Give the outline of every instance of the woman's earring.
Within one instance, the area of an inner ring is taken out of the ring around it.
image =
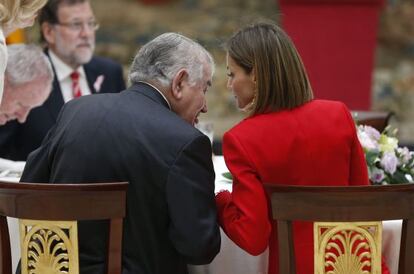
[[[254,109],[256,104],[257,98],[257,92],[258,94],[256,87],[253,92],[254,92],[254,95],[252,99],[245,107],[240,110],[247,113],[248,113],[252,112]]]

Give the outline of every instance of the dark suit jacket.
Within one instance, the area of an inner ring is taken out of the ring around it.
[[[25,123],[21,124],[16,121],[12,121],[3,126],[0,126],[0,157],[15,160],[25,161],[29,153],[39,147],[43,139],[46,135],[48,131],[55,123],[59,112],[64,104],[59,82],[55,75],[53,83],[53,87],[50,95],[43,105],[32,110],[29,114]],[[83,66],[84,68],[89,86],[92,93],[97,93],[93,85],[99,75],[104,75],[104,80],[98,93],[119,92],[125,89],[125,84],[123,79],[122,66],[109,59],[98,57],[93,57],[91,61]]]
[[[123,274],[180,274],[187,273],[187,264],[205,264],[210,262],[220,250],[220,234],[216,218],[216,209],[214,199],[214,171],[211,157],[212,153],[209,139],[170,110],[166,102],[158,92],[146,84],[138,84],[118,94],[102,94],[82,97],[65,104],[55,126],[50,132],[39,149],[30,154],[21,180],[27,182],[50,182],[54,183],[77,182],[129,181],[127,199],[127,216],[124,223],[123,258]],[[107,227],[103,224],[89,223],[79,224],[79,233],[81,273],[103,273],[104,264]]]

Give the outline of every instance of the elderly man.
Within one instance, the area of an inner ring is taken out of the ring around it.
[[[8,57],[7,66],[5,74],[5,78],[3,99],[0,106],[0,128],[9,121],[16,120],[20,123],[24,123],[28,114],[32,108],[38,107],[46,100],[50,93],[53,76],[53,72],[49,61],[40,47],[33,45],[18,44],[8,46]],[[0,158],[0,171],[22,172],[24,166],[24,162],[16,162]]]
[[[131,87],[118,94],[104,94],[84,97],[67,103],[63,108],[55,126],[50,132],[41,147],[30,154],[21,180],[27,182],[49,182],[53,183],[76,182],[126,181],[130,183],[127,195],[127,215],[124,223],[123,260],[123,274],[187,274],[187,264],[205,264],[210,262],[220,250],[220,234],[216,219],[216,210],[214,200],[214,172],[211,157],[212,153],[209,139],[194,127],[200,113],[207,111],[205,94],[211,84],[214,64],[211,56],[203,47],[186,37],[173,33],[167,33],[156,38],[142,47],[136,56],[130,70]],[[81,273],[104,273],[107,225],[92,223],[79,223],[79,244]]]
[[[50,63],[40,47],[33,45],[18,44],[8,46],[8,52],[9,56],[5,76],[5,88],[4,97],[0,107],[0,125],[4,125],[6,122],[17,119],[18,123],[24,123],[29,112],[33,108],[42,105],[49,95],[51,90],[51,86],[53,78],[53,72]]]
[[[46,53],[50,59],[55,73],[52,92],[43,105],[30,113],[25,124],[10,122],[0,128],[0,157],[16,160],[26,160],[28,154],[39,146],[48,131],[56,121],[58,114],[64,103],[74,98],[85,95],[97,93],[118,92],[125,88],[121,66],[109,59],[93,56],[95,44],[95,32],[98,26],[89,2],[85,0],[49,0],[47,4],[41,11],[39,15],[39,21],[41,29],[41,37],[46,46]]]

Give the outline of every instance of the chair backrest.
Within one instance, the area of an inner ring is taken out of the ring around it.
[[[270,199],[273,219],[277,220],[279,248],[279,273],[290,274],[295,273],[295,264],[292,228],[292,221],[296,220],[320,222],[364,222],[403,219],[399,264],[399,274],[407,274],[414,273],[414,222],[414,184],[378,186],[353,186],[343,187],[321,186],[285,186],[270,184],[264,184]]]
[[[109,227],[107,258],[107,274],[121,274],[122,223],[126,210],[126,194],[128,183],[124,182],[110,183],[76,184],[52,184],[14,183],[0,182],[0,274],[12,274],[10,240],[6,216],[25,220],[20,222],[21,254],[27,254],[26,258],[22,257],[22,273],[27,273],[28,268],[24,269],[24,262],[29,263],[30,269],[39,268],[31,273],[51,273],[47,265],[33,265],[37,261],[45,258],[52,259],[50,255],[56,254],[55,262],[69,273],[77,273],[78,256],[77,251],[77,234],[76,221],[83,220],[110,220]],[[67,242],[69,236],[74,236],[75,242]],[[37,253],[43,252],[42,259]],[[50,247],[49,254],[45,253]],[[63,221],[74,221],[73,223]],[[63,224],[63,228],[58,226]],[[71,261],[74,257],[75,262]]]
[[[379,132],[382,132],[386,127],[389,123],[391,117],[394,115],[393,112],[377,111],[352,111],[352,115],[357,124],[366,125],[376,128]]]

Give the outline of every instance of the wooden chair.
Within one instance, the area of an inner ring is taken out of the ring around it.
[[[121,261],[122,225],[126,210],[126,192],[128,183],[59,184],[9,183],[0,181],[0,274],[12,274],[10,239],[6,216],[20,219],[20,236],[22,260],[22,273],[48,274],[53,273],[79,273],[77,241],[77,220],[97,220],[110,219],[109,226],[107,273],[116,274],[121,274]],[[49,265],[46,261],[55,261],[55,266]],[[63,269],[68,272],[61,272]]]
[[[317,186],[281,186],[265,184],[266,191],[270,197],[273,219],[277,220],[279,248],[279,273],[290,274],[296,274],[293,242],[292,225],[293,220],[320,222],[364,222],[403,219],[399,264],[399,274],[414,274],[414,184],[379,186],[359,186],[339,187]],[[314,222],[314,233],[317,226]],[[314,240],[314,245],[319,242]]]
[[[376,128],[379,132],[382,132],[386,127],[389,123],[391,117],[394,115],[393,112],[373,111],[352,111],[352,115],[357,124],[366,125]]]

